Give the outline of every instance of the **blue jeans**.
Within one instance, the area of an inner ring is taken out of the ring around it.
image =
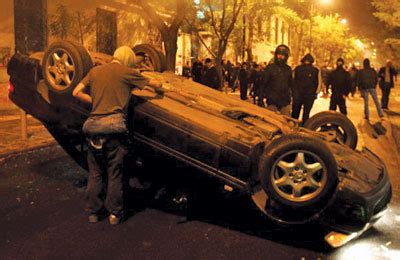
[[[368,99],[369,101],[369,94],[371,95],[374,101],[378,113],[380,117],[383,117],[384,115],[380,104],[378,99],[376,89],[362,89],[361,92],[364,99],[364,110],[365,116],[368,120],[370,115],[369,110]]]
[[[96,149],[89,144],[88,159],[89,172],[87,190],[87,208],[90,214],[99,214],[104,206],[108,211],[110,213],[122,217],[124,212],[123,197],[123,171],[124,159],[128,151],[126,136],[109,136],[101,149]],[[104,195],[102,190],[106,191],[105,202],[103,199]]]
[[[111,114],[109,115],[102,115],[90,116],[86,121],[83,126],[83,131],[86,136],[108,135],[111,134],[121,134],[129,132],[126,125],[125,114]]]

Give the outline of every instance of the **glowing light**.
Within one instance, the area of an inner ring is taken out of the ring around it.
[[[204,19],[205,17],[205,15],[203,11],[198,10],[196,14],[197,18],[200,19]]]
[[[356,46],[361,49],[364,49],[365,48],[364,44],[360,39],[356,39],[355,42]]]
[[[344,18],[343,19],[342,18],[340,22],[342,22],[340,23],[344,25],[348,24],[348,20]]]
[[[325,5],[327,5],[331,3],[333,1],[329,0],[321,0],[321,3]]]

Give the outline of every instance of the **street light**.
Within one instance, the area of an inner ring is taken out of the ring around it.
[[[340,22],[342,23],[340,24],[347,25],[348,24],[348,20],[344,18],[343,19],[342,18]]]
[[[320,0],[322,4],[326,4],[324,5],[329,4],[333,1],[329,0]]]

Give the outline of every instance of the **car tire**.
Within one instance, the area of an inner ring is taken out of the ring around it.
[[[46,84],[50,90],[58,94],[71,93],[75,87],[86,75],[93,66],[92,60],[88,52],[80,45],[67,41],[57,41],[50,45],[44,54],[42,64],[43,77]]]
[[[338,184],[338,174],[336,161],[331,151],[322,141],[308,136],[297,134],[290,134],[274,140],[267,146],[259,164],[259,176],[262,187],[268,196],[278,205],[289,209],[304,210],[317,210],[325,207],[332,196]]]
[[[346,145],[352,149],[356,149],[358,140],[357,130],[353,123],[344,115],[340,113],[332,111],[325,111],[317,114],[312,117],[305,123],[304,127],[310,130],[321,132],[331,131],[335,131],[337,136],[337,142]]]
[[[165,71],[166,67],[166,59],[164,55],[161,51],[157,49],[153,46],[149,44],[141,44],[137,45],[132,48],[135,54],[138,55],[144,55],[148,56],[153,66],[154,71],[161,72]]]

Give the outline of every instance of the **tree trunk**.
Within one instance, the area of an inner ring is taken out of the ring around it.
[[[78,22],[79,32],[79,36],[81,45],[84,45],[84,40],[82,24],[81,18],[81,14],[79,11],[77,14]]]
[[[167,32],[162,33],[162,36],[164,44],[166,54],[167,66],[167,70],[170,71],[175,72],[176,56],[178,45],[177,47],[178,31],[176,30],[170,30]]]
[[[219,46],[217,56],[215,59],[215,64],[218,76],[220,88],[221,89],[223,88],[224,78],[223,79],[223,74],[222,59],[224,54],[226,50],[227,44],[227,40],[225,41],[221,40],[223,41],[219,43]]]
[[[249,62],[253,62],[253,54],[252,49],[253,49],[254,31],[254,19],[249,19],[249,27],[248,25],[249,31],[248,37],[247,50],[246,48],[247,54],[247,61]]]

